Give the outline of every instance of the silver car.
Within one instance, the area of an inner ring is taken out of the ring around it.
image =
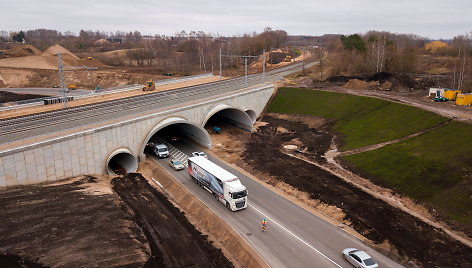
[[[169,161],[169,166],[173,168],[173,169],[177,171],[178,170],[180,170],[184,169],[184,166],[181,161],[173,159]]]
[[[378,265],[372,258],[372,257],[365,252],[364,251],[353,248],[347,248],[342,251],[342,253],[343,257],[354,266],[360,268],[374,268],[378,267]]]

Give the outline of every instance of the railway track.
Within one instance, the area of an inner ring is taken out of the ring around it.
[[[168,91],[157,92],[139,96],[129,97],[121,99],[52,111],[0,120],[0,136],[2,142],[7,141],[7,137],[17,139],[13,136],[23,133],[31,133],[39,129],[52,129],[56,126],[73,122],[77,122],[87,120],[91,122],[95,122],[102,118],[110,117],[114,114],[126,112],[129,114],[141,112],[138,110],[151,106],[162,105],[161,107],[169,106],[180,100],[184,101],[188,101],[229,92],[240,89],[244,86],[245,82],[244,76],[205,84],[186,87]],[[280,79],[280,78],[301,68],[302,64],[299,63],[267,72],[265,76],[261,74],[248,75],[248,86],[253,86],[264,82],[268,82]]]

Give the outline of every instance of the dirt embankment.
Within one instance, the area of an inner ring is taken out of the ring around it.
[[[246,150],[243,154],[243,159],[254,169],[263,173],[277,181],[282,181],[301,191],[309,193],[310,197],[330,206],[340,208],[345,215],[343,221],[351,225],[356,231],[362,234],[376,244],[390,245],[390,253],[397,256],[405,263],[411,260],[425,267],[469,267],[472,263],[472,249],[465,245],[452,239],[440,229],[436,229],[414,217],[368,194],[337,177],[319,168],[304,161],[288,156],[281,151],[281,147],[288,142],[298,144],[304,154],[319,161],[319,156],[325,148],[329,146],[327,137],[299,122],[293,122],[266,116],[261,120],[269,124],[259,127],[257,132],[253,133],[250,140],[246,144]],[[309,144],[319,144],[318,147]],[[304,141],[309,143],[303,145]],[[311,136],[312,140],[307,139]]]
[[[140,174],[131,173],[122,178],[115,178],[112,182],[114,190],[134,213],[134,219],[143,230],[150,244],[152,253],[151,262],[154,267],[234,267],[224,256],[219,249],[212,246],[205,236],[195,229],[181,212],[168,201],[164,195],[153,188],[148,183]]]
[[[214,248],[211,243],[186,220],[185,216],[160,193],[150,186],[144,178],[138,174],[130,174],[123,178],[118,177],[113,180],[113,191],[110,177],[104,176],[97,178],[87,176],[46,184],[19,186],[0,189],[0,266],[10,264],[14,267],[230,267],[234,266],[224,256],[219,249]]]

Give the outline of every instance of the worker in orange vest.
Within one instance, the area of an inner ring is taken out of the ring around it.
[[[264,218],[262,221],[262,231],[265,232],[267,227],[267,220]]]

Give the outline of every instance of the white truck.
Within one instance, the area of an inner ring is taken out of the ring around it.
[[[217,200],[224,204],[229,209],[232,211],[240,210],[247,207],[247,191],[245,186],[241,184],[240,180],[234,175],[202,156],[188,157],[188,172],[195,182],[214,195]]]

